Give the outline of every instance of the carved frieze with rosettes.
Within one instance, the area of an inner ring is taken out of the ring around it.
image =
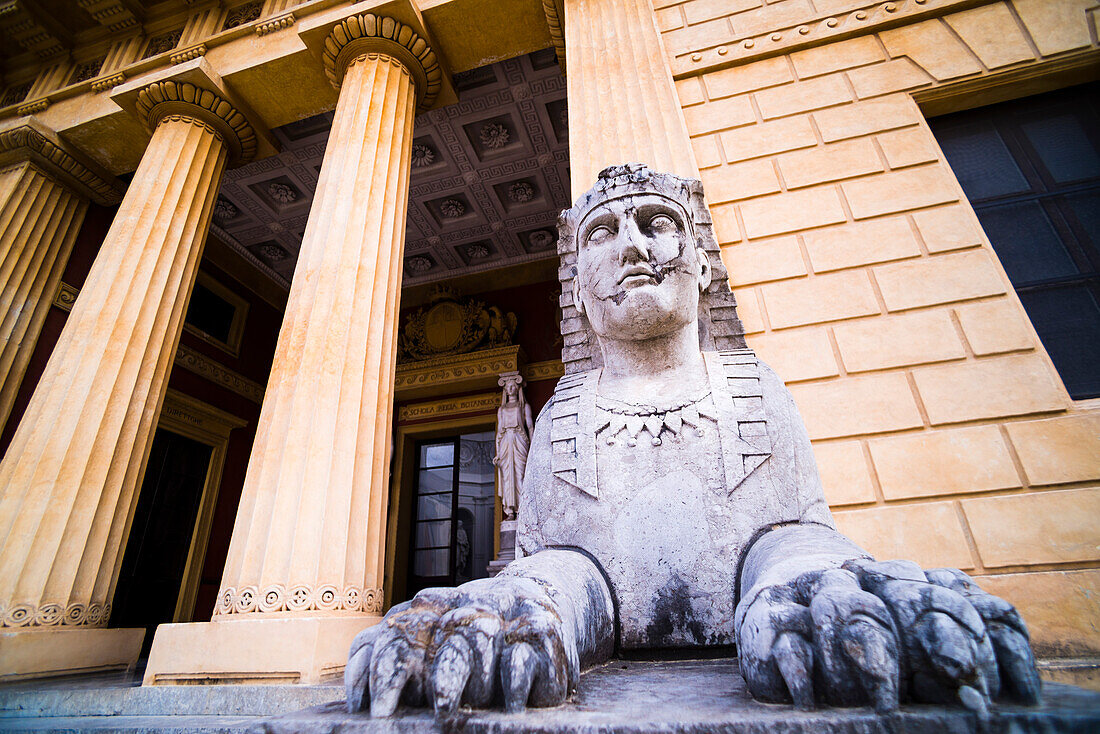
[[[267,585],[262,588],[252,585],[224,588],[219,595],[215,610],[215,615],[310,611],[328,611],[339,610],[356,612],[381,613],[383,602],[383,591],[379,588],[366,588],[350,585],[341,588],[331,584],[312,585],[306,584],[285,585],[276,583]]]

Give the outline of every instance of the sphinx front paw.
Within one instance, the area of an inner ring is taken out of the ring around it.
[[[390,717],[401,703],[414,707],[432,706],[437,714],[454,713],[461,704],[481,709],[499,702],[509,712],[522,711],[527,706],[554,706],[563,702],[580,677],[576,646],[562,633],[561,620],[546,596],[535,584],[524,579],[501,578],[474,582],[454,589],[425,589],[410,602],[392,609],[380,623],[360,633],[351,648],[345,676],[348,710],[354,712],[369,708],[372,717]]]
[[[880,713],[896,709],[902,699],[926,703],[959,703],[984,715],[990,700],[1000,695],[1029,705],[1039,701],[1040,684],[1024,623],[1012,605],[979,589],[963,572],[946,568],[925,572],[911,562],[854,560],[837,569],[807,572],[789,582],[752,590],[737,609],[737,638],[741,669],[751,694],[762,701],[792,701],[801,708],[812,708],[818,701],[837,706],[873,705]]]

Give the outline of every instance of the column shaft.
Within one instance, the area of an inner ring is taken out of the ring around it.
[[[209,125],[179,114],[163,118],[155,132],[0,468],[0,598],[5,626],[42,625],[104,626],[143,467],[163,396],[227,153],[224,139]]]
[[[640,161],[655,170],[698,178],[698,170],[650,0],[564,0],[568,98],[570,165],[573,198],[579,197],[596,180],[598,172],[609,165]]]
[[[403,64],[386,54],[368,53],[355,58],[347,68],[276,351],[214,617],[287,611],[305,615],[380,611],[392,412],[392,387],[396,353],[397,309],[408,193],[413,122],[416,99],[413,77]]]
[[[24,375],[88,206],[85,200],[51,178],[32,163],[23,162],[0,171],[0,312],[3,316],[0,322],[0,429],[6,424]]]

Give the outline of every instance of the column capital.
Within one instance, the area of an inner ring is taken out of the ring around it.
[[[355,59],[364,54],[376,53],[393,57],[402,63],[413,76],[421,109],[426,109],[433,104],[442,86],[442,71],[435,54],[427,41],[410,26],[391,17],[365,13],[347,17],[336,24],[325,39],[322,57],[326,75],[334,86],[339,88],[347,68]]]
[[[40,168],[46,176],[66,185],[78,194],[102,205],[116,205],[121,201],[124,188],[114,177],[104,172],[78,153],[68,148],[54,132],[33,118],[26,118],[17,125],[0,131],[0,167],[28,161]]]
[[[148,129],[153,130],[165,119],[187,118],[206,125],[223,140],[228,152],[228,161],[231,166],[241,165],[276,152],[276,144],[245,103],[234,95],[203,57],[169,68],[159,77],[141,79],[117,88],[111,95],[112,100],[139,118]]]
[[[164,120],[179,117],[187,117],[210,125],[224,141],[229,151],[229,159],[236,163],[247,163],[255,157],[257,146],[256,132],[243,114],[216,92],[189,82],[169,80],[150,83],[137,94],[136,109],[148,127],[154,128]]]

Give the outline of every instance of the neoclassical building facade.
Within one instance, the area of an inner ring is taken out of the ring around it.
[[[960,568],[1023,611],[1048,676],[1087,681],[1100,650],[1100,395],[1096,201],[1100,185],[1097,12],[1092,0],[330,0],[76,0],[63,18],[44,0],[11,0],[0,9],[4,43],[0,135],[0,421],[5,422],[0,472],[0,677],[30,677],[131,666],[147,655],[146,685],[198,682],[316,682],[340,673],[352,636],[421,586],[481,576],[501,544],[489,454],[502,374],[520,372],[536,412],[560,375],[562,349],[554,219],[608,165],[630,161],[702,180],[738,310],[729,323],[788,384],[805,419],[839,529],[877,555]]]

